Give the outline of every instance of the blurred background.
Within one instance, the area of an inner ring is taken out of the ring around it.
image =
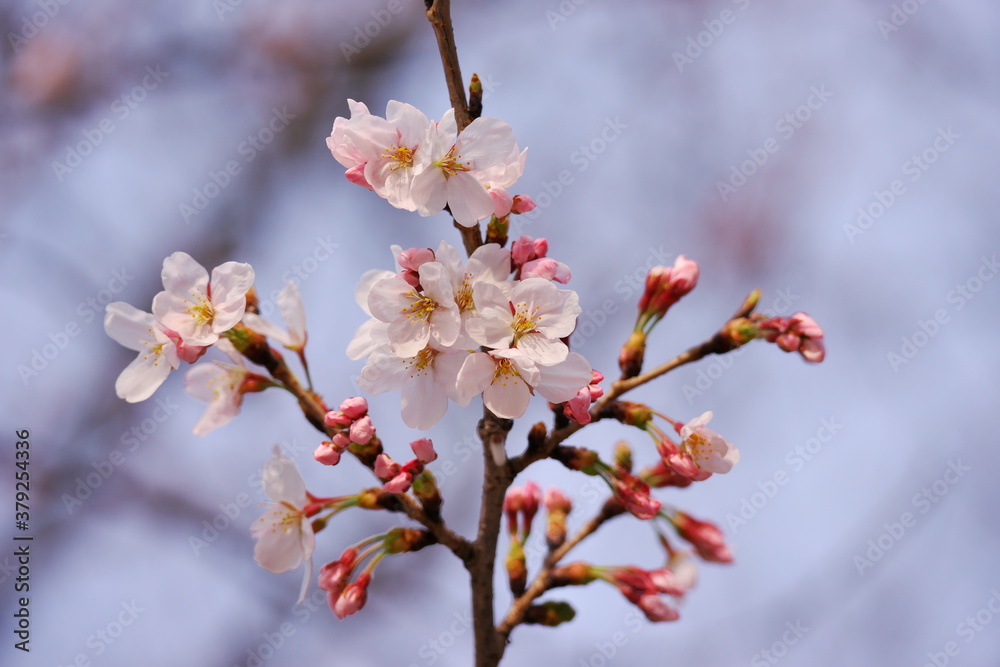
[[[584,310],[572,346],[611,376],[648,268],[683,254],[701,263],[701,282],[651,336],[648,363],[662,361],[713,333],[753,287],[763,288],[762,308],[780,316],[806,310],[824,326],[829,355],[819,367],[762,343],[681,369],[633,395],[681,420],[714,410],[713,428],[738,445],[744,458],[731,474],[660,497],[723,527],[736,555],[733,566],[704,565],[676,623],[649,625],[612,587],[597,584],[548,596],[574,603],[578,617],[560,629],[517,628],[505,665],[995,665],[1000,661],[997,484],[998,271],[1000,10],[996,3],[850,0],[837,2],[524,0],[452,3],[463,74],[484,80],[485,114],[509,121],[530,158],[515,191],[532,195],[540,208],[515,220],[512,232],[548,237],[551,255],[570,264]],[[314,587],[305,605],[294,606],[301,572],[273,576],[253,563],[249,525],[263,511],[259,472],[278,443],[297,461],[311,491],[325,496],[353,492],[373,480],[356,462],[325,469],[310,458],[319,440],[286,394],[249,395],[239,419],[201,439],[190,433],[204,406],[184,394],[182,373],[174,373],[152,399],[132,406],[114,397],[113,380],[134,356],[103,334],[103,305],[121,299],[148,311],[164,257],[183,249],[209,268],[229,259],[252,263],[266,312],[286,281],[297,281],[308,309],[312,376],[331,405],[354,393],[359,368],[343,352],[363,314],[354,303],[353,287],[364,270],[393,267],[388,245],[429,246],[460,239],[445,215],[427,219],[398,210],[348,182],[323,142],[350,97],[381,113],[388,99],[406,100],[437,119],[449,105],[435,43],[418,0],[154,2],[147,0],[1,2],[0,293],[7,361],[1,377],[4,469],[13,471],[14,430],[31,431],[31,654],[4,647],[7,665],[288,665],[459,666],[472,664],[466,574],[440,547],[382,563],[362,612],[339,623]],[[465,536],[473,533],[481,470],[475,410],[453,409],[433,430],[446,519]],[[570,559],[658,568],[663,556],[647,526],[620,518],[572,552]],[[342,514],[318,538],[317,565],[336,558],[344,547],[392,525],[392,517]],[[544,461],[517,480],[559,486],[577,499],[571,529],[596,512],[606,492]],[[390,454],[406,458],[411,434],[400,426],[398,393],[371,400],[380,433]],[[636,432],[602,422],[570,441],[608,453],[619,438],[629,439],[641,464],[653,451]],[[14,610],[13,518],[4,522],[0,569],[8,643]],[[511,434],[508,449],[520,451],[528,424],[547,417],[538,400]],[[8,507],[15,491],[9,472],[0,481]],[[510,602],[498,577],[498,612]]]

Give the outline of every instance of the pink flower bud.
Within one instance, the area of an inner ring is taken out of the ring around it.
[[[324,417],[324,423],[328,426],[349,426],[353,420],[340,411],[328,411]]]
[[[328,563],[321,568],[318,577],[318,586],[324,590],[328,591],[335,597],[339,597],[345,588],[356,564],[357,550],[352,547],[346,550],[339,560]]]
[[[671,519],[680,537],[691,543],[702,558],[707,561],[725,563],[732,562],[732,554],[725,542],[720,529],[715,525],[709,522],[697,520],[683,512],[676,512]]]
[[[350,437],[344,433],[338,433],[333,436],[331,445],[342,452],[348,448],[352,442]]]
[[[667,604],[665,600],[658,594],[651,593],[641,596],[636,603],[650,622],[665,622],[677,620],[680,616],[678,611],[674,608]]]
[[[346,587],[344,591],[336,601],[333,607],[333,612],[339,620],[357,612],[365,605],[367,598],[367,588],[371,580],[371,576],[369,572],[362,572],[358,577],[356,581]]]
[[[515,266],[520,267],[532,259],[536,258],[534,239],[526,235],[522,235],[520,238],[512,242],[511,247],[511,257]]]
[[[678,256],[670,273],[669,282],[670,289],[675,299],[679,299],[691,291],[696,286],[699,275],[699,268],[697,263],[681,255]]]
[[[406,250],[401,251],[396,259],[399,265],[403,270],[417,272],[424,263],[435,261],[435,253],[430,248],[411,248]]]
[[[524,530],[526,534],[530,532],[532,522],[539,508],[542,498],[541,490],[535,482],[530,481],[523,487],[522,505],[521,509],[524,518],[523,521]]]
[[[641,520],[648,520],[656,517],[663,504],[649,495],[649,485],[638,478],[622,470],[618,469],[615,474],[614,485],[615,494],[629,512]]]
[[[534,239],[534,250],[536,258],[541,258],[546,257],[549,247],[548,240],[544,238]]]
[[[421,438],[410,443],[411,448],[419,461],[424,464],[428,464],[436,459],[437,455],[434,449],[431,439]]]
[[[376,476],[381,480],[390,480],[400,473],[400,465],[393,461],[388,455],[383,453],[376,458],[374,469]]]
[[[511,535],[517,534],[517,518],[523,503],[523,490],[519,487],[512,486],[508,490],[505,497],[503,510],[506,514],[508,522],[508,530]]]
[[[351,397],[342,402],[339,407],[342,413],[351,420],[355,420],[360,418],[367,414],[368,410],[368,405],[366,399],[362,397]]]
[[[551,487],[545,492],[544,499],[544,503],[549,513],[558,512],[567,514],[571,512],[572,508],[572,500],[566,496],[556,487]]]
[[[413,479],[410,473],[406,472],[401,472],[383,485],[384,490],[390,493],[404,493],[410,489]]]
[[[371,440],[374,435],[375,431],[371,421],[370,417],[366,415],[353,423],[350,427],[350,435],[351,441],[360,445],[367,445]]]
[[[537,207],[535,203],[528,195],[516,195],[513,199],[513,203],[511,207],[511,213],[518,214],[529,212]]]
[[[345,173],[345,175],[349,181],[366,188],[370,190],[375,190],[368,182],[364,174],[366,164],[360,164],[348,169]]]
[[[332,443],[328,441],[324,441],[318,446],[313,455],[315,460],[325,465],[335,466],[339,463],[341,456],[341,452],[334,447]]]

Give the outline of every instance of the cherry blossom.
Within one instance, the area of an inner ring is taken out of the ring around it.
[[[398,275],[373,283],[368,299],[369,309],[375,318],[388,324],[387,334],[393,354],[403,357],[413,357],[426,347],[432,338],[438,346],[446,347],[456,343],[461,329],[461,318],[456,305],[450,275],[440,262],[428,262],[420,265],[419,272],[421,290],[419,291]]]
[[[243,324],[261,333],[278,341],[288,349],[298,352],[304,349],[307,341],[306,319],[304,306],[297,285],[290,280],[278,295],[276,301],[286,326],[285,330],[255,313],[245,313],[243,317]]]
[[[519,348],[470,353],[463,364],[457,378],[459,394],[470,399],[482,393],[485,406],[500,418],[517,418],[522,416],[526,410],[531,397],[536,391],[552,403],[562,403],[572,398],[585,386],[589,385],[592,378],[591,367],[585,358],[576,353],[569,353],[563,361],[549,366],[539,366]]]
[[[516,144],[512,129],[507,123],[495,118],[477,118],[458,135],[453,109],[449,109],[439,123],[430,125],[424,150],[420,151],[418,170],[413,177],[411,194],[419,212],[424,217],[439,213],[447,204],[456,222],[468,228],[492,214],[495,204],[486,187],[476,178],[476,173],[496,166],[510,159]]]
[[[226,424],[239,413],[244,393],[260,391],[272,385],[271,381],[248,370],[241,356],[227,339],[220,339],[215,346],[226,354],[233,363],[215,361],[198,364],[189,370],[185,377],[185,390],[193,397],[209,403],[205,412],[192,431],[197,435],[202,436],[213,430]]]
[[[537,364],[550,365],[564,361],[569,349],[560,339],[570,335],[575,327],[577,317],[581,311],[577,292],[557,289],[550,281],[539,278],[530,278],[514,283],[509,295],[495,285],[483,284],[476,290],[475,300],[480,317],[467,323],[468,334],[479,344],[492,348],[516,347]]]
[[[155,296],[153,302],[153,313],[163,326],[177,332],[187,345],[212,345],[218,340],[220,335],[235,326],[243,318],[246,302],[246,294],[253,284],[254,271],[248,263],[227,262],[213,269],[210,281],[208,271],[185,252],[175,252],[163,261],[162,279],[165,290]]]
[[[728,473],[740,459],[740,454],[737,448],[713,430],[704,426],[713,418],[713,413],[708,411],[686,423],[680,430],[680,434],[683,439],[680,446],[683,450],[689,454],[695,464],[701,469],[708,472],[721,474]]]
[[[387,103],[386,118],[371,115],[365,116],[345,126],[344,133],[365,157],[364,176],[366,181],[373,190],[396,208],[412,211],[416,209],[411,193],[411,184],[415,171],[416,160],[426,139],[430,122],[423,113],[411,105],[392,100]]]
[[[429,345],[411,357],[398,357],[385,348],[373,353],[361,373],[358,385],[365,391],[375,395],[389,391],[401,390],[401,412],[404,423],[411,428],[426,430],[435,425],[446,412],[449,399],[463,406],[468,405],[473,396],[464,396],[458,391],[457,376],[469,351],[443,351]]]
[[[391,278],[395,275],[391,271],[375,269],[364,273],[355,290],[355,300],[369,317],[357,330],[347,348],[347,356],[354,361],[368,356],[381,346],[388,344],[388,324],[371,316],[371,311],[368,305],[368,299],[373,285],[379,281]]]
[[[335,119],[331,135],[326,140],[327,145],[336,160],[347,169],[346,176],[349,181],[369,189],[373,189],[366,179],[365,174],[365,168],[368,157],[367,151],[363,150],[356,137],[348,135],[347,130],[371,115],[365,104],[348,99],[351,115],[350,119],[339,117]]]
[[[124,302],[114,302],[107,305],[104,326],[108,335],[121,345],[140,354],[120,373],[115,385],[117,396],[131,403],[143,401],[150,397],[166,378],[171,370],[179,367],[180,363],[178,348],[180,341],[175,332],[165,329],[152,314],[140,310]]]
[[[305,560],[306,568],[298,602],[302,603],[312,574],[312,556],[315,545],[315,538],[310,519],[306,514],[310,501],[303,479],[292,460],[282,455],[280,447],[274,446],[274,456],[264,467],[262,475],[263,490],[272,503],[268,510],[251,525],[251,533],[257,541],[254,552],[254,558],[259,565],[273,573],[282,573],[298,568]]]

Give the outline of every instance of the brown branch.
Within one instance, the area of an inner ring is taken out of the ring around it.
[[[450,13],[450,0],[426,0],[427,4],[426,14],[434,30],[437,40],[449,93],[450,100],[455,112],[455,118],[458,132],[464,130],[471,122],[469,111],[466,100],[465,91],[459,63]]]
[[[603,523],[623,513],[623,507],[612,498],[607,501],[598,514],[580,529],[575,535],[549,554],[544,561],[541,569],[525,592],[514,601],[506,616],[495,631],[505,644],[513,629],[524,620],[526,614],[533,602],[550,588],[552,570],[568,553],[573,548],[584,539],[595,532]]]
[[[513,479],[505,453],[499,462],[495,454],[504,452],[507,435],[512,426],[512,420],[498,418],[484,407],[484,416],[479,425],[478,433],[483,444],[484,464],[484,480],[478,533],[473,558],[465,564],[471,579],[473,621],[475,640],[475,667],[496,667],[502,657],[504,646],[494,628],[494,576],[497,546],[505,493]]]

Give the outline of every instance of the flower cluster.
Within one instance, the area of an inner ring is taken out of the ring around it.
[[[352,358],[369,357],[358,382],[362,389],[372,394],[401,389],[403,421],[410,427],[423,430],[432,427],[446,412],[449,400],[464,406],[481,393],[486,407],[502,419],[522,417],[535,392],[556,405],[572,400],[585,390],[587,402],[598,392],[587,389],[595,378],[589,363],[583,356],[569,351],[563,340],[571,334],[581,310],[577,294],[540,277],[509,279],[514,268],[509,251],[496,244],[480,245],[464,263],[454,247],[442,241],[437,249],[395,249],[397,272],[367,272],[356,290],[359,304],[372,318],[359,328],[347,351]]]
[[[326,146],[345,169],[348,180],[371,190],[397,208],[416,212],[425,217],[437,214],[447,206],[457,223],[469,227],[490,216],[500,217],[532,209],[535,205],[525,196],[510,196],[507,191],[523,173],[526,152],[518,148],[512,129],[507,123],[495,118],[478,118],[462,131],[458,132],[453,109],[449,109],[438,122],[433,122],[413,106],[393,100],[387,103],[385,118],[371,114],[365,104],[349,100],[351,118],[337,117]]]

